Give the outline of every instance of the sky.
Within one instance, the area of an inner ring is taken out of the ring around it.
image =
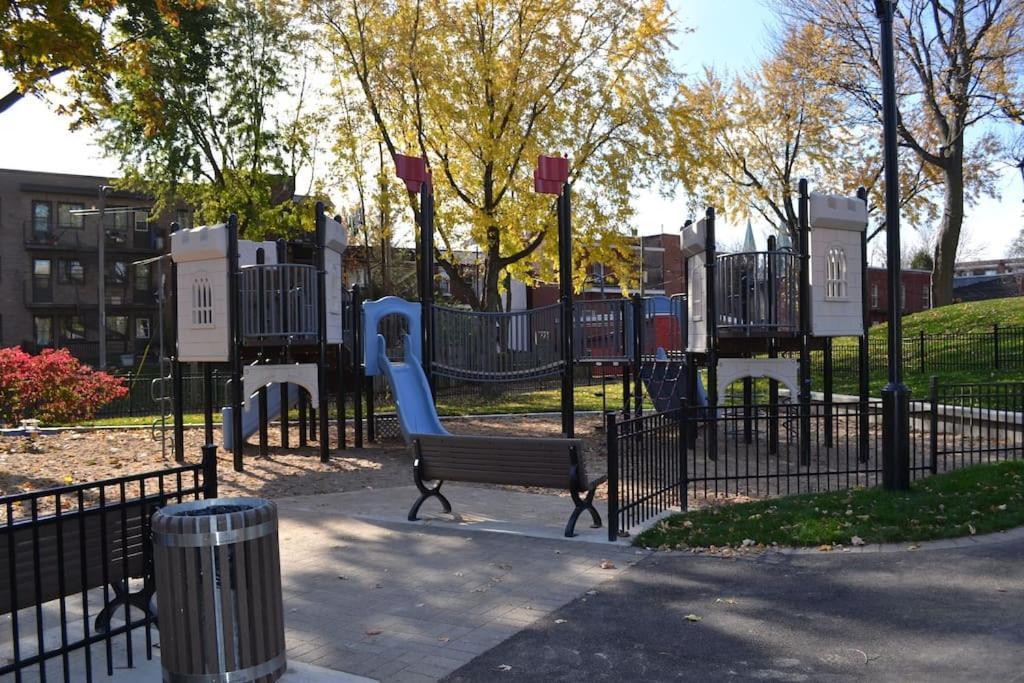
[[[753,67],[770,49],[771,13],[762,0],[675,0],[669,4],[676,10],[678,26],[691,28],[692,33],[677,33],[675,62],[687,74],[697,73],[707,64],[733,73]],[[34,98],[27,98],[0,116],[0,167],[43,171],[113,176],[118,168],[114,161],[103,157],[88,131],[68,131],[68,120],[55,114],[47,103]],[[1000,183],[1001,199],[984,199],[968,210],[964,231],[972,255],[979,258],[1003,256],[1009,242],[1024,226],[1024,184],[1017,169],[1007,168]],[[643,234],[676,231],[688,216],[685,197],[669,188],[669,197],[663,196],[664,190],[637,190],[633,199],[636,215],[633,226]],[[746,221],[726,216],[719,221],[719,233],[724,244],[740,242]],[[762,246],[770,226],[754,220],[754,228],[759,242]],[[906,245],[918,244],[921,240],[910,228],[902,236]],[[6,76],[0,74],[0,88],[5,92],[11,82]]]

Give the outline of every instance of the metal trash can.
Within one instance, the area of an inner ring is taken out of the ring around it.
[[[273,502],[256,498],[229,498],[201,500],[167,507],[156,512],[152,519],[153,548],[163,680],[167,683],[210,683],[269,682],[279,680],[286,668],[277,507]]]

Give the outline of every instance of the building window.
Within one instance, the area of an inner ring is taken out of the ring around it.
[[[51,234],[51,206],[50,202],[42,201],[34,201],[32,204],[32,216],[33,232],[38,236],[44,236]]]
[[[148,211],[138,211],[134,213],[134,227],[136,232],[140,232],[149,233],[149,216]]]
[[[214,327],[213,312],[212,290],[208,276],[204,273],[200,273],[195,276],[192,287],[192,327]]]
[[[84,340],[86,335],[84,324],[79,316],[71,316],[63,319],[62,339],[70,341],[77,341]]]
[[[151,271],[150,264],[137,264],[135,267],[135,273],[134,288],[138,291],[148,291],[151,286]]]
[[[179,229],[192,229],[192,219],[191,212],[187,209],[178,209],[176,212],[176,222],[178,223]]]
[[[697,260],[691,260],[688,275],[690,294],[690,304],[689,308],[692,313],[692,319],[698,321],[703,319],[703,286],[704,270]]]
[[[71,283],[76,284],[84,284],[84,267],[80,260],[74,259],[69,260],[60,261],[60,266],[58,272],[58,282],[65,284]]]
[[[107,339],[126,339],[128,332],[128,317],[121,315],[109,316],[106,319]]]
[[[151,320],[147,317],[139,317],[135,319],[135,338],[139,340],[149,340],[151,336]]]
[[[34,338],[36,346],[51,346],[53,341],[52,334],[52,318],[36,316],[33,319]]]
[[[118,284],[123,285],[128,283],[128,264],[124,261],[114,261],[108,269],[106,280],[108,284]]]
[[[826,258],[826,300],[846,300],[848,286],[847,281],[847,264],[845,252],[841,247],[829,247]]]
[[[48,288],[50,285],[52,270],[51,271],[52,263],[50,259],[33,259],[33,278],[34,282],[37,287]]]
[[[877,311],[880,307],[880,297],[879,288],[877,284],[873,284],[871,287],[871,308]]]
[[[922,310],[926,310],[930,308],[930,288],[927,284],[922,287]]]
[[[84,229],[84,216],[80,214],[75,214],[71,211],[81,210],[85,209],[84,204],[78,203],[60,203],[58,206],[57,223],[59,228],[66,229]]]

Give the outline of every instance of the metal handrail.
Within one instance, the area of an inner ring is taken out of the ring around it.
[[[717,308],[717,327],[720,332],[750,336],[778,333],[795,333],[799,331],[799,279],[800,259],[798,254],[790,251],[724,253],[716,258],[714,279]]]
[[[240,283],[242,328],[244,337],[249,341],[294,340],[304,338],[315,338],[318,333],[317,308],[317,274],[315,266],[300,264],[261,264],[242,266]]]

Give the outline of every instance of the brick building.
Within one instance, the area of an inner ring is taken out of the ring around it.
[[[153,221],[149,214],[150,199],[130,193],[109,190],[105,205],[110,209],[103,226],[105,272],[98,273],[99,217],[75,213],[96,206],[100,186],[110,184],[109,178],[0,169],[0,299],[0,347],[20,345],[30,352],[53,346],[67,347],[83,361],[94,365],[98,360],[99,323],[98,280],[104,277],[108,366],[137,364],[155,334],[157,305],[155,267],[136,263],[164,253],[168,225],[173,219],[190,228],[191,216],[187,209],[174,209],[173,214]],[[157,354],[151,349],[149,357],[155,359]]]
[[[901,315],[905,315],[931,309],[931,288],[932,280],[930,271],[914,269],[903,269],[901,273],[902,287],[901,295],[902,307]],[[869,320],[872,325],[885,322],[889,319],[887,270],[883,268],[874,268],[868,267],[868,284],[866,294],[869,311]]]

